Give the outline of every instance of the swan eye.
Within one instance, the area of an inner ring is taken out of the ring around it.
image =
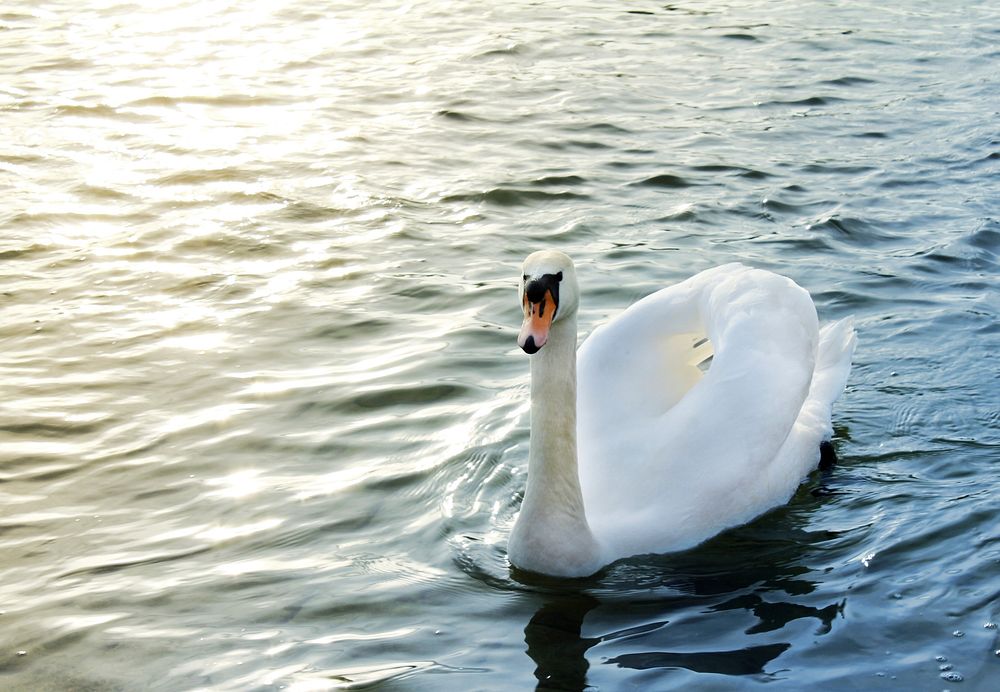
[[[524,297],[527,303],[539,305],[540,313],[544,314],[546,307],[546,297],[550,299],[553,309],[553,317],[559,306],[559,288],[562,276],[561,272],[554,274],[545,274],[537,278],[532,279],[525,284],[524,291]]]

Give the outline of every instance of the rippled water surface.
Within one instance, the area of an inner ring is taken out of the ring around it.
[[[1000,597],[998,328],[1000,257],[1000,8],[985,1],[924,2],[448,3],[182,2],[13,2],[0,15],[0,684],[7,689],[532,689],[537,683],[571,689],[998,689]],[[851,379],[834,413],[839,466],[808,478],[789,505],[683,554],[625,560],[583,583],[533,579],[509,571],[504,545],[525,481],[528,361],[515,347],[519,262],[541,246],[561,248],[576,258],[584,292],[583,332],[634,300],[706,267],[735,260],[786,273],[812,291],[823,320],[855,314],[860,338]]]

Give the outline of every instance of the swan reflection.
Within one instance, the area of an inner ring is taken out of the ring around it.
[[[786,637],[760,636],[779,631],[792,622],[812,618],[818,623],[809,638],[829,633],[837,617],[843,615],[844,600],[819,606],[791,602],[812,593],[815,585],[802,575],[808,571],[799,565],[771,566],[772,573],[765,579],[754,569],[724,576],[716,573],[682,574],[669,570],[662,575],[658,589],[646,582],[642,591],[630,589],[632,596],[623,598],[621,589],[606,596],[588,592],[597,582],[577,584],[578,591],[542,594],[537,610],[524,629],[526,652],[534,664],[538,690],[584,690],[600,672],[590,666],[613,666],[640,671],[679,669],[716,675],[773,677],[779,668],[770,665],[795,644]],[[716,627],[725,612],[733,614],[726,624],[747,646],[722,649],[698,650],[699,642],[718,642],[717,636],[701,641],[702,621],[708,617]],[[628,565],[605,576],[603,586],[626,573],[634,579],[636,574]],[[591,636],[584,636],[584,622],[589,616]],[[649,601],[637,594],[661,593]],[[546,592],[554,585],[545,583]]]
[[[589,663],[586,657],[588,649],[600,642],[601,638],[585,638],[580,635],[585,615],[600,604],[597,599],[584,594],[574,596],[556,597],[545,601],[528,623],[524,631],[528,654],[536,664],[535,675],[538,681],[537,689],[557,689],[572,690],[585,688]]]

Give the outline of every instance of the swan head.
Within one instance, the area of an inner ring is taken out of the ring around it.
[[[568,256],[558,251],[539,251],[528,256],[522,266],[522,273],[519,285],[519,297],[524,315],[524,319],[518,338],[518,345],[528,354],[534,354],[543,347],[548,340],[552,325],[576,313],[579,302],[577,282],[574,264]]]

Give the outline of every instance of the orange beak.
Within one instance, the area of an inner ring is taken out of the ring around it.
[[[527,353],[532,354],[537,352],[547,341],[550,327],[556,311],[556,303],[551,292],[547,290],[540,302],[534,304],[525,296],[523,300],[524,318],[518,338],[518,345]]]

